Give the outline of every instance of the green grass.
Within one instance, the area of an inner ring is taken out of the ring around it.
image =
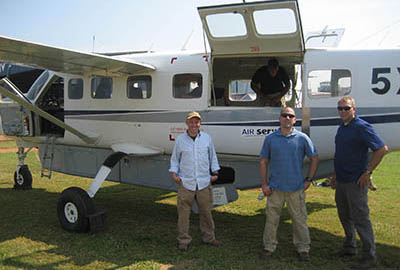
[[[0,141],[0,149],[15,148],[17,147],[15,141],[13,140],[7,140],[5,141]]]
[[[57,217],[56,209],[58,197],[62,190],[71,186],[78,186],[87,189],[91,183],[90,179],[53,173],[52,179],[40,178],[40,166],[35,152],[30,152],[26,161],[34,177],[33,190],[13,190],[13,175],[17,162],[15,153],[0,153],[0,269],[32,269],[36,270],[65,269],[226,269],[348,269],[349,263],[331,258],[329,254],[341,248],[343,237],[343,231],[337,216],[334,200],[334,190],[312,187],[307,193],[308,222],[312,239],[311,252],[311,263],[299,263],[291,239],[291,224],[287,209],[283,211],[278,232],[279,244],[274,257],[267,261],[259,260],[258,255],[262,248],[262,236],[265,218],[264,212],[265,201],[257,201],[258,190],[241,191],[239,200],[214,210],[213,214],[216,227],[217,238],[226,244],[221,248],[208,247],[201,244],[197,215],[192,215],[191,232],[193,240],[190,250],[184,254],[176,249],[176,194],[159,190],[106,182],[95,197],[96,208],[107,210],[108,225],[105,230],[95,233],[83,234],[69,233],[61,229]],[[374,173],[374,181],[378,187],[378,191],[369,194],[372,221],[374,226],[379,262],[378,269],[400,269],[400,168],[400,152],[395,152],[387,155],[381,165]],[[170,175],[165,171],[166,181]]]

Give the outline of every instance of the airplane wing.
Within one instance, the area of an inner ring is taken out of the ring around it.
[[[141,145],[132,143],[117,143],[117,144],[110,145],[114,152],[122,152],[130,155],[141,156],[151,156],[155,155],[162,154],[162,151],[159,149],[153,148],[146,146]]]
[[[28,42],[11,38],[0,36],[0,61],[29,65],[35,67],[43,68],[59,72],[78,75],[87,74],[109,76],[113,74],[121,75],[122,74],[131,74],[143,71],[152,71],[156,68],[148,64],[131,61],[125,61],[116,59],[106,56],[82,52],[75,51]]]

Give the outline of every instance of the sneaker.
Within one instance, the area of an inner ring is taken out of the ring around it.
[[[298,255],[299,261],[304,261],[302,262],[310,261],[310,259],[309,252],[299,252]]]
[[[223,245],[224,244],[220,241],[215,239],[213,241],[209,242],[204,242],[203,240],[203,243],[208,245],[218,247]]]
[[[260,254],[260,256],[259,254],[260,259],[265,259],[270,258],[273,254],[273,252],[268,250],[266,250],[264,249]]]
[[[359,262],[352,265],[351,264],[351,269],[368,269],[375,268],[377,264],[376,261],[376,259],[361,259]]]
[[[354,253],[346,252],[346,251],[342,249],[342,250],[339,251],[332,254],[333,258],[334,257],[342,258],[349,257],[347,258],[352,257],[356,256],[356,253]]]
[[[187,251],[189,247],[189,245],[188,244],[184,244],[180,243],[182,244],[178,244],[178,250],[183,251]]]

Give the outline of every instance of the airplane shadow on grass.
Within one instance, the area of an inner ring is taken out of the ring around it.
[[[103,262],[107,269],[117,269],[150,261],[171,266],[166,269],[185,269],[184,262],[194,263],[190,269],[202,268],[207,269],[241,269],[239,263],[248,260],[265,269],[265,264],[257,257],[262,248],[262,236],[265,220],[264,209],[259,209],[257,214],[249,216],[214,210],[213,215],[216,226],[217,238],[224,242],[223,249],[201,245],[198,216],[193,213],[191,217],[191,234],[193,238],[190,250],[184,254],[176,249],[176,232],[177,212],[174,199],[170,192],[127,185],[117,185],[102,188],[96,196],[95,201],[96,207],[107,211],[108,225],[104,230],[94,233],[82,234],[65,232],[60,226],[57,217],[56,207],[59,194],[42,189],[35,189],[23,191],[0,187],[0,256],[4,258],[0,265],[13,268],[41,270],[61,268],[67,264],[77,268],[86,266],[96,268],[96,263]],[[325,265],[336,265],[336,269],[346,269],[346,263],[334,259],[329,255],[341,248],[343,238],[315,227],[310,227],[312,260],[307,267],[319,269]],[[278,234],[279,243],[272,262],[294,264],[298,263],[292,241],[292,231],[286,207],[282,213]],[[379,265],[386,269],[400,264],[400,247],[377,244],[377,251],[379,255]],[[334,204],[306,203],[309,214],[334,207]],[[1,245],[6,245],[15,246],[11,256],[2,254]],[[44,256],[48,258],[37,263],[35,258]],[[169,198],[168,203],[160,201]]]

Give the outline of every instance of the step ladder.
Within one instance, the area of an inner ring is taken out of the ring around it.
[[[54,145],[57,138],[57,137],[53,135],[50,135],[46,136],[45,146],[43,155],[42,160],[41,177],[46,177],[51,178],[53,161],[54,155]],[[50,148],[49,146],[50,143]]]

